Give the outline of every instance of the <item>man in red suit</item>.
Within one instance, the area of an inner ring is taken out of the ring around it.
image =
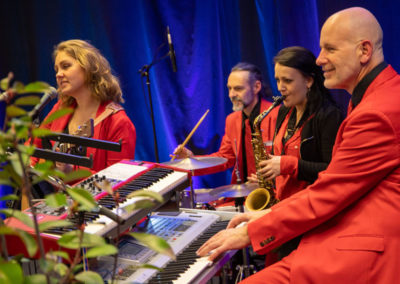
[[[331,163],[325,171],[321,172],[317,181],[306,189],[275,205],[268,212],[246,213],[232,219],[227,229],[213,237],[199,249],[198,254],[203,256],[214,250],[208,258],[215,259],[222,251],[241,248],[251,244],[257,253],[266,253],[296,236],[303,234],[299,247],[283,260],[266,268],[244,280],[243,283],[398,283],[398,270],[400,266],[400,122],[400,76],[384,60],[382,45],[383,32],[375,17],[369,11],[358,7],[341,11],[331,16],[322,27],[320,41],[321,51],[316,62],[323,68],[326,87],[346,89],[352,96],[348,111],[348,115],[339,129],[333,151]],[[249,222],[243,226],[235,226],[244,221]]]
[[[241,62],[233,67],[229,76],[227,85],[234,112],[228,115],[226,119],[225,132],[219,150],[208,156],[222,157],[227,159],[227,163],[223,165],[222,171],[235,166],[232,177],[232,183],[236,183],[236,177],[235,173],[236,167],[236,157],[237,157],[241,181],[243,182],[247,181],[247,177],[256,172],[254,156],[251,141],[251,133],[254,132],[253,127],[254,120],[258,115],[271,106],[271,103],[265,99],[267,95],[261,72],[257,66],[249,63]],[[261,127],[263,131],[263,140],[268,142],[272,140],[276,117],[276,114],[270,113],[262,122]],[[195,155],[189,149],[178,146],[173,153],[179,158],[193,157]]]

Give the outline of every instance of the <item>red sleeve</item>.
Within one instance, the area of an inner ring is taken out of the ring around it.
[[[224,169],[225,170],[234,166],[236,159],[235,151],[234,150],[232,146],[232,145],[236,144],[234,143],[236,142],[231,140],[234,139],[236,130],[235,128],[236,126],[235,124],[237,119],[237,115],[232,114],[227,116],[225,126],[225,133],[222,139],[220,147],[218,151],[209,155],[209,156],[222,157],[228,159],[227,163],[225,163],[223,167]],[[236,143],[238,148],[240,147],[239,142],[239,138],[238,134],[236,139],[237,139]]]
[[[123,159],[134,159],[135,152],[136,138],[136,131],[134,125],[124,111],[120,111],[109,117],[108,126],[101,130],[106,132],[102,134],[107,138],[103,139],[112,142],[118,142],[122,140],[121,152],[107,151],[106,158],[106,167],[118,162]]]
[[[286,175],[297,176],[298,170],[298,158],[294,156],[284,155],[281,156],[280,169],[281,175]]]
[[[357,202],[364,196],[372,193],[374,188],[399,164],[399,150],[397,138],[391,123],[381,112],[374,111],[357,113],[345,120],[339,130],[332,160],[326,171],[322,172],[316,182],[304,190],[273,207],[271,212],[248,225],[248,231],[254,250],[259,253],[265,253],[298,235],[302,234],[325,222],[349,206]]]

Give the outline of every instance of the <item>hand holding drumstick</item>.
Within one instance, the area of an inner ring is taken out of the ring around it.
[[[179,159],[183,158],[192,157],[194,156],[193,152],[186,148],[185,147],[185,146],[192,136],[199,126],[206,116],[208,114],[209,110],[208,109],[200,119],[192,130],[182,144],[178,145],[175,149],[172,155],[169,156],[173,158],[171,160],[172,162],[175,158],[179,158]]]

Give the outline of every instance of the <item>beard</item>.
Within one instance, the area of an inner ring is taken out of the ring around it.
[[[233,98],[231,99],[232,105],[232,110],[235,111],[241,111],[245,108],[245,104],[244,104],[243,100],[237,98]]]

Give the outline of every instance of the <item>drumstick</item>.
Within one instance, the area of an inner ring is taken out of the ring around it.
[[[200,119],[192,130],[181,145],[177,150],[178,153],[180,148],[181,149],[185,146],[192,136],[197,129],[208,113],[209,112],[209,108]],[[171,160],[172,162],[175,159],[176,155],[174,155]]]

